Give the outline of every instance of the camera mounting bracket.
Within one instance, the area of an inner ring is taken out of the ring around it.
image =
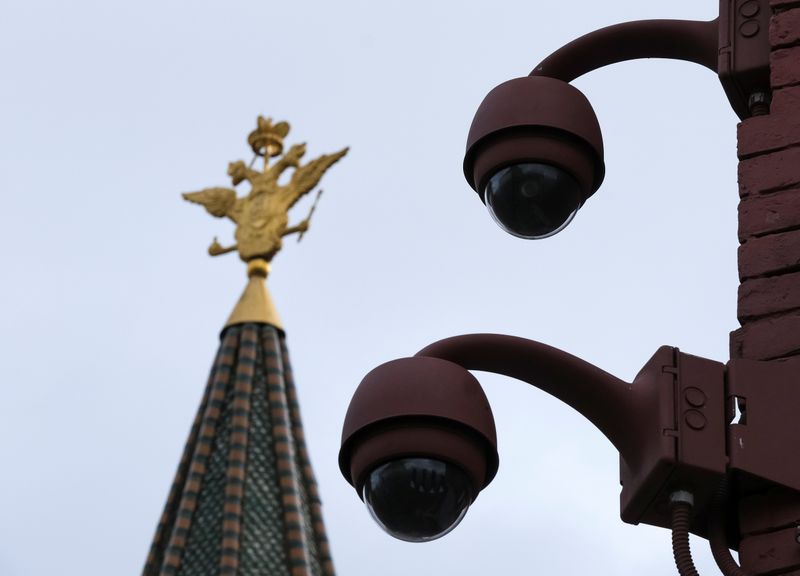
[[[769,75],[769,25],[772,12],[769,0],[720,0],[718,18],[709,22],[665,19],[633,21],[609,26],[589,33],[565,45],[539,63],[529,75],[546,76],[569,82],[586,73],[611,64],[640,58],[667,58],[694,62],[717,72],[732,108],[741,119],[752,116],[754,103],[767,104],[770,90]]]
[[[661,347],[637,376],[631,388],[649,396],[649,402],[639,402],[642,412],[636,430],[639,434],[640,452],[621,459],[621,518],[628,523],[642,523],[664,527],[670,527],[669,494],[679,489],[692,491],[696,503],[690,532],[707,538],[708,514],[712,499],[725,475],[735,472],[739,490],[752,491],[778,486],[800,492],[800,467],[786,467],[785,462],[800,460],[800,420],[792,415],[800,401],[800,359],[768,361],[731,360],[727,365],[683,353],[675,348]]]
[[[763,105],[768,105],[768,96],[770,92],[770,63],[769,26],[772,13],[769,0],[720,0],[719,53],[717,72],[732,108],[741,119],[752,116],[752,106],[759,102],[753,99],[758,95],[763,96]]]
[[[800,402],[800,357],[771,361],[731,360],[728,364],[726,400],[729,417],[733,415],[738,404],[740,417],[728,419],[727,445],[730,469],[744,473],[742,480],[749,484],[762,479],[800,492],[800,466],[786,466],[786,462],[800,462],[800,421],[795,412]]]
[[[690,490],[694,497],[695,509],[691,531],[702,536],[706,535],[705,519],[714,493],[726,471],[725,438],[724,364],[683,353],[677,349],[664,346],[647,362],[634,381],[631,389],[650,400],[636,403],[642,408],[634,434],[638,433],[641,451],[620,458],[621,498],[621,519],[630,524],[642,523],[664,527],[670,527],[669,495],[676,490]]]

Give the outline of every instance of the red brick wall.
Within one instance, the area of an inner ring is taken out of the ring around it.
[[[772,101],[769,114],[748,119],[740,124],[738,130],[739,180],[740,201],[739,212],[739,269],[740,281],[738,315],[741,327],[731,334],[731,357],[764,360],[800,354],[800,0],[772,0],[773,16],[770,28]]]
[[[731,357],[764,360],[800,355],[800,0],[771,0],[773,15],[770,28],[772,101],[769,114],[748,119],[740,124],[738,130],[739,180],[740,201],[739,210],[739,273],[741,282],[739,290],[738,313],[741,328],[731,333]],[[755,575],[800,574],[800,547],[795,539],[800,518],[800,499],[794,491],[774,489],[739,499],[739,514],[741,538],[739,551],[742,567]]]

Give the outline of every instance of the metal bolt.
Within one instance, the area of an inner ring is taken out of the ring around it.
[[[669,500],[671,505],[679,503],[684,503],[690,506],[694,506],[694,498],[692,493],[684,490],[676,490],[670,494]]]
[[[770,95],[765,92],[753,92],[748,99],[748,106],[751,116],[765,115],[769,113]]]

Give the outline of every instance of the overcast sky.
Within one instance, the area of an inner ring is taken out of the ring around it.
[[[328,173],[310,231],[299,246],[291,238],[274,263],[269,286],[285,325],[336,567],[340,575],[631,574],[673,575],[669,532],[662,529],[624,525],[619,518],[618,455],[600,433],[570,409],[525,384],[479,373],[497,420],[501,470],[455,531],[435,543],[416,545],[393,540],[378,529],[336,466],[342,420],[353,391],[364,374],[379,363],[412,353],[441,337],[470,332],[501,332],[536,339],[568,351],[629,380],[662,343],[721,361],[728,359],[728,333],[736,327],[736,119],[714,74],[694,64],[662,61],[629,62],[592,73],[574,82],[591,100],[604,132],[608,176],[565,231],[542,242],[523,241],[501,232],[464,180],[461,165],[466,134],[476,108],[492,86],[527,72],[548,53],[585,32],[620,21],[659,17],[709,20],[716,16],[717,2],[689,0],[466,1],[211,2],[207,1],[30,1],[6,2],[0,22],[0,193],[2,197],[3,280],[0,284],[0,408],[0,572],[3,576],[126,575],[140,572],[217,347],[219,332],[245,284],[245,267],[234,254],[212,259],[205,252],[213,236],[230,242],[234,227],[181,200],[180,192],[227,184],[227,162],[252,157],[245,140],[260,113],[293,124],[286,144],[307,141],[309,158],[350,145],[351,153]],[[694,542],[701,573],[716,573],[705,541]],[[310,204],[297,205],[291,221],[302,220]]]

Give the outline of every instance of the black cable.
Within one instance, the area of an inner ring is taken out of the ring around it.
[[[712,500],[709,512],[708,526],[709,540],[713,557],[724,576],[750,576],[749,572],[740,567],[732,555],[728,545],[726,532],[729,483],[726,475],[720,484]]]
[[[689,540],[689,530],[691,521],[693,498],[690,493],[683,491],[677,491],[670,496],[671,509],[672,547],[676,565],[680,576],[699,576],[692,559]]]

